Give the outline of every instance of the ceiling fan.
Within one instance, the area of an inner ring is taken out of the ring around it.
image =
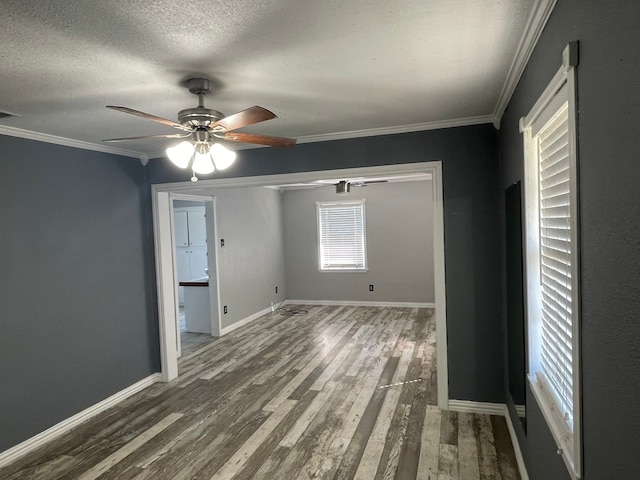
[[[116,142],[154,138],[168,138],[185,139],[181,143],[167,149],[167,154],[170,160],[181,168],[191,167],[194,172],[193,181],[197,180],[195,173],[212,173],[216,168],[221,170],[231,165],[235,159],[235,152],[229,150],[215,141],[219,139],[234,142],[247,143],[284,148],[294,146],[296,139],[237,132],[235,131],[249,125],[272,119],[277,117],[274,113],[260,106],[251,107],[229,116],[204,106],[204,96],[212,92],[212,82],[204,78],[194,78],[187,81],[187,88],[193,94],[198,96],[198,106],[178,111],[178,122],[167,119],[122,106],[106,106],[108,108],[144,118],[180,130],[182,133],[152,135],[107,139],[103,142]]]
[[[352,187],[366,187],[367,185],[383,183],[387,183],[389,180],[380,180],[360,181],[356,181],[342,180],[335,184],[334,183],[336,194],[348,194]]]

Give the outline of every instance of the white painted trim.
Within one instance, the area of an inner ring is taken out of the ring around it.
[[[0,134],[15,137],[43,142],[65,146],[87,150],[96,151],[118,155],[135,158],[146,161],[150,157],[142,152],[138,152],[119,148],[104,144],[98,144],[47,134],[21,129],[4,125],[0,125]]]
[[[495,115],[476,116],[412,124],[348,131],[297,137],[297,144],[356,138],[413,132],[473,125],[486,124],[494,122]],[[87,142],[8,126],[0,125],[0,134],[88,150],[115,154],[140,159],[145,166],[148,159],[166,158],[166,152],[156,152],[146,153],[123,149],[103,144]],[[249,144],[235,145],[233,150],[241,150],[259,148],[266,148],[265,146]]]
[[[152,189],[156,192],[189,192],[194,190],[201,191],[206,189],[223,188],[276,186],[297,183],[308,183],[329,178],[348,178],[362,176],[387,176],[420,173],[442,174],[441,162],[429,161],[430,162],[385,165],[377,166],[314,171],[246,177],[200,179],[195,185],[192,181],[156,184],[152,185]]]
[[[207,214],[212,214],[212,221],[206,223],[207,231],[207,236],[214,240],[208,243],[208,253],[211,247],[214,255],[208,254],[209,267],[209,272],[213,271],[214,275],[209,275],[210,304],[212,319],[212,336],[222,336],[222,312],[220,284],[219,263],[218,247],[219,243],[218,231],[217,197],[213,196],[213,200],[211,204],[205,203]],[[215,281],[215,285],[213,289],[211,287],[211,278],[213,277]],[[211,263],[214,262],[213,269]]]
[[[497,102],[493,115],[493,122],[495,127],[499,128],[501,119],[523,73],[537,43],[555,6],[557,0],[537,0],[531,12],[525,29],[521,38],[511,65]]]
[[[255,320],[267,314],[272,313],[272,307],[270,306],[264,309],[253,314],[228,326],[221,329],[220,335],[223,336],[254,321]]]
[[[447,403],[449,399],[448,380],[448,354],[446,308],[445,248],[444,229],[443,171],[441,162],[436,162],[432,171],[433,199],[433,230],[434,292],[436,308],[435,312],[436,330],[437,383],[438,401],[438,407],[442,409]]]
[[[502,403],[479,402],[475,401],[459,400],[448,400],[448,410],[466,413],[471,413],[493,415],[504,416],[506,412],[506,405]]]
[[[217,188],[252,187],[270,186],[297,183],[306,183],[333,177],[344,178],[362,176],[383,176],[422,173],[432,174],[434,189],[434,254],[435,302],[437,306],[435,314],[436,320],[438,385],[438,408],[446,407],[448,400],[448,375],[446,308],[444,253],[444,211],[442,181],[442,163],[438,161],[427,161],[418,163],[386,165],[332,170],[327,170],[246,177],[218,178],[199,181],[196,186],[191,182],[180,182],[151,185],[154,208],[154,236],[158,237],[158,228],[159,215],[156,210],[157,199],[171,192],[175,193]],[[162,306],[162,292],[160,279],[158,281],[159,320],[162,333],[166,320]],[[166,347],[164,343],[161,347],[163,354],[163,375],[166,380],[168,368],[164,354]],[[162,269],[156,257],[157,276],[160,277]],[[161,343],[167,340],[161,336]]]
[[[100,402],[60,422],[46,430],[15,446],[5,451],[0,453],[0,468],[31,452],[42,445],[55,439],[86,421],[112,407],[129,397],[141,391],[151,385],[161,380],[161,375],[157,372],[143,379]]]
[[[504,414],[511,438],[512,445],[514,450],[514,454],[517,462],[520,475],[522,480],[529,480],[528,474],[522,453],[517,435],[508,410],[508,408],[505,404],[505,409]]]
[[[564,48],[561,66],[527,115],[520,120],[520,130],[523,135],[524,147],[524,162],[525,195],[523,224],[525,244],[525,312],[528,334],[528,378],[535,399],[552,434],[572,479],[581,479],[582,456],[581,433],[580,330],[579,239],[579,210],[577,144],[576,67],[578,63],[578,42],[571,42]],[[541,328],[540,306],[542,302],[540,287],[539,232],[538,212],[539,208],[538,161],[537,142],[533,141],[538,129],[546,123],[545,110],[557,111],[557,103],[568,101],[570,179],[571,185],[570,209],[572,250],[571,267],[572,312],[573,398],[573,432],[566,428],[562,413],[557,411],[553,395],[539,384],[535,374],[542,372],[540,336],[534,333]]]
[[[544,388],[535,376],[531,375],[528,378],[530,388],[556,443],[557,448],[567,468],[572,479],[575,480],[581,478],[576,462],[580,457],[573,454],[578,453],[572,447],[574,443],[575,433],[572,436],[568,429],[564,427],[564,420],[553,400],[551,392],[546,392]],[[572,445],[566,445],[567,442],[566,437],[571,437]],[[567,453],[567,449],[572,450]],[[574,425],[578,423],[574,421]]]
[[[175,284],[173,278],[173,222],[171,192],[154,192],[152,199],[156,276],[156,282],[158,298],[158,308],[162,377],[163,381],[168,382],[178,377],[177,348],[177,334],[176,330],[177,320],[177,304]]]
[[[397,302],[375,301],[342,300],[306,300],[286,299],[283,303],[283,305],[291,304],[310,305],[328,305],[351,306],[391,307],[420,308],[436,308],[435,303],[407,302]]]
[[[404,125],[358,130],[323,134],[302,136],[297,138],[297,144],[309,143],[376,136],[406,133],[464,126],[493,123],[493,115],[478,116],[428,122]]]

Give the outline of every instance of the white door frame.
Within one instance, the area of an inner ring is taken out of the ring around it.
[[[181,350],[178,320],[179,312],[177,282],[177,272],[173,200],[183,200],[201,202],[205,204],[209,277],[210,315],[212,336],[220,336],[220,328],[218,263],[216,255],[217,235],[215,206],[216,200],[213,196],[192,195],[170,191],[159,191],[152,196],[156,259],[156,273],[158,293],[158,307],[159,315],[162,379],[167,382],[178,376],[178,359],[181,355]]]
[[[201,180],[196,183],[187,182],[160,184],[152,185],[154,232],[156,251],[156,262],[162,369],[163,381],[169,381],[177,377],[177,359],[171,330],[175,331],[176,322],[171,313],[175,311],[175,290],[166,286],[167,281],[174,281],[172,275],[166,275],[166,271],[173,272],[173,262],[172,255],[167,253],[166,243],[171,242],[172,232],[171,218],[167,218],[170,194],[195,192],[200,195],[205,191],[218,188],[227,188],[273,186],[284,184],[303,183],[330,178],[345,178],[363,176],[427,173],[432,175],[433,187],[433,229],[435,310],[436,330],[438,407],[442,409],[448,408],[448,381],[447,336],[444,247],[444,211],[442,181],[442,163],[438,161],[428,162],[305,172],[248,177],[239,177],[220,179]]]

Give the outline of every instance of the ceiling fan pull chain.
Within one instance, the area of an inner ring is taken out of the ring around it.
[[[197,175],[196,177],[196,173],[193,169],[192,171],[192,175],[191,180],[193,182],[197,182],[198,180]]]

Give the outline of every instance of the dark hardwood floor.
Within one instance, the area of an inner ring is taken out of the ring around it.
[[[159,480],[322,479],[482,480],[491,479],[520,479],[504,418],[442,411],[436,408],[435,328],[431,309],[324,306],[288,306],[309,311],[306,315],[270,314],[222,338],[190,345],[183,350],[179,378],[168,384],[156,384],[94,418],[61,437],[0,470],[0,479]]]

